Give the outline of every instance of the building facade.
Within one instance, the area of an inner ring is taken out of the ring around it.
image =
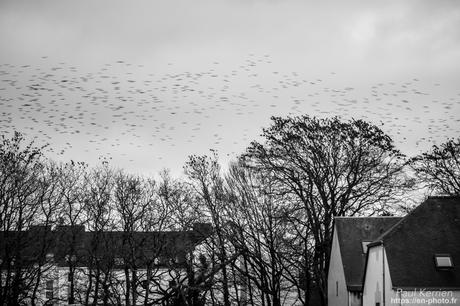
[[[174,305],[175,300],[185,297],[189,298],[194,296],[189,292],[183,292],[194,278],[195,272],[194,252],[197,246],[211,234],[212,230],[210,224],[196,224],[192,231],[132,232],[107,231],[87,232],[83,226],[58,226],[54,228],[37,226],[21,232],[1,232],[0,246],[1,250],[1,304],[8,305],[12,303],[35,305],[85,305],[93,303],[111,305],[125,304],[128,300],[130,305]]]

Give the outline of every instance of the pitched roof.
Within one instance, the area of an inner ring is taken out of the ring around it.
[[[204,239],[210,235],[212,230],[209,224],[196,224],[193,230],[185,231],[128,232],[114,231],[93,232],[87,231],[81,226],[58,226],[52,231],[50,227],[36,226],[26,231],[0,231],[0,258],[15,256],[14,252],[19,250],[21,265],[28,265],[44,259],[51,252],[54,256],[54,262],[59,266],[66,266],[69,254],[75,255],[77,266],[85,266],[94,258],[113,262],[114,258],[133,258],[138,266],[144,265],[148,262],[153,263],[156,257],[160,260],[159,264],[165,264],[166,260],[173,258],[178,260],[178,264],[185,262],[185,255]],[[130,252],[134,250],[134,255]]]
[[[387,229],[399,221],[401,217],[336,217],[334,221],[337,232],[347,288],[351,291],[362,291],[362,283],[365,267],[366,255],[362,250],[362,242],[366,241],[370,242],[374,240],[379,236]]]
[[[383,242],[387,256],[393,287],[402,288],[420,288],[447,289],[460,288],[460,197],[430,197],[390,229],[375,240]],[[450,254],[454,265],[454,269],[436,269],[434,258],[435,254]]]

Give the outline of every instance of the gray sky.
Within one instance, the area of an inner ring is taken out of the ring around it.
[[[211,0],[177,1],[14,1],[0,1],[0,127],[3,134],[17,129],[40,143],[50,142],[49,157],[65,161],[72,159],[96,163],[100,155],[111,158],[114,165],[136,173],[153,174],[164,168],[170,168],[174,174],[180,174],[188,154],[207,154],[211,148],[217,149],[224,163],[241,152],[269,123],[270,115],[306,114],[324,117],[337,115],[347,118],[363,118],[382,125],[404,153],[415,154],[460,133],[460,1],[277,1]]]

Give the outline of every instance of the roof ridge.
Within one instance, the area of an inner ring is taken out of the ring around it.
[[[405,220],[407,216],[403,217],[401,217],[401,220],[400,220],[393,225],[391,226],[379,236],[372,242],[377,242],[382,241],[385,236],[390,233],[397,227]]]
[[[416,207],[405,216],[401,218],[401,220],[397,222],[378,237],[373,241],[376,242],[383,241],[383,240],[386,236],[397,230],[398,227],[409,217],[424,206],[425,206],[428,201],[432,199],[437,199],[456,198],[460,198],[457,196],[428,196],[422,203]]]
[[[362,216],[360,217],[356,216],[334,216],[334,219],[358,219],[375,218],[404,218],[404,216]]]
[[[392,282],[394,287],[404,286],[416,288],[432,288],[437,287],[445,289],[452,286],[460,287],[460,271],[455,268],[446,272],[436,267],[435,254],[448,254],[452,256],[451,263],[456,264],[453,260],[460,258],[460,245],[458,239],[460,232],[460,197],[428,197],[404,217],[381,235],[369,247],[380,245],[384,246]],[[408,257],[408,251],[412,255]]]

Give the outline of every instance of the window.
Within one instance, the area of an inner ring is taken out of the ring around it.
[[[124,265],[124,259],[120,257],[117,257],[114,259],[115,265]]]
[[[336,281],[336,296],[338,296],[338,281]]]
[[[53,299],[54,283],[54,281],[52,280],[47,280],[46,283],[45,293],[46,299],[51,300]]]
[[[76,261],[76,255],[68,255],[68,253],[65,257],[65,260],[68,262],[75,263]]]
[[[361,242],[362,246],[362,253],[365,254],[367,253],[368,248],[368,244],[372,243],[370,242],[372,241],[363,241]]]
[[[450,254],[436,254],[435,257],[435,262],[436,268],[443,269],[448,269],[453,268],[452,258],[451,258]]]

